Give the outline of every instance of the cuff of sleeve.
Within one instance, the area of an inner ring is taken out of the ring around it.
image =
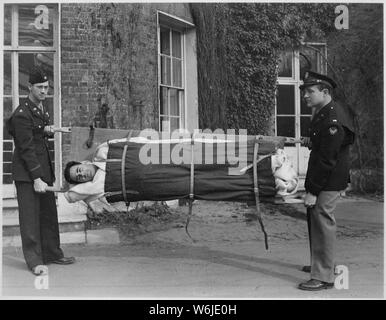
[[[319,188],[317,188],[313,186],[307,190],[306,191],[315,196],[319,196],[318,195],[321,191],[321,189]]]
[[[30,169],[30,173],[32,180],[34,180],[38,178],[41,178],[42,176],[41,168],[40,165],[39,165],[34,168]]]

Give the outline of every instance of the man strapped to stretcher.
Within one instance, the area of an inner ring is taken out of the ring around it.
[[[139,137],[128,139],[117,139],[101,144],[97,149],[91,162],[87,161],[79,162],[71,161],[66,166],[64,175],[66,180],[70,185],[70,189],[64,195],[69,202],[74,202],[82,200],[89,204],[98,199],[107,199],[108,203],[120,201],[140,201],[145,200],[162,201],[192,197],[203,200],[254,201],[254,186],[252,165],[248,165],[237,173],[230,173],[229,169],[235,166],[224,160],[226,151],[224,146],[219,148],[218,143],[208,140],[195,140],[196,147],[200,143],[203,151],[208,143],[214,145],[210,152],[199,154],[195,148],[195,163],[184,163],[178,164],[153,161],[153,163],[143,163],[143,148],[149,146],[148,142]],[[280,144],[262,141],[259,144],[257,174],[260,201],[280,195],[284,196],[296,193],[298,182],[298,178]],[[156,157],[165,155],[165,151],[171,153],[176,144],[165,141],[153,141],[159,148]],[[253,160],[253,140],[249,139],[246,146],[247,163],[252,164]],[[213,157],[210,163],[204,163],[208,156]],[[184,152],[191,150],[189,142]],[[187,155],[188,160],[194,151]]]
[[[264,235],[266,249],[268,249],[268,237],[263,224],[259,205],[260,201],[269,201],[277,195],[293,194],[297,191],[298,179],[283,150],[285,139],[277,138],[245,135],[242,139],[215,140],[211,139],[185,139],[174,141],[165,139],[154,141],[142,137],[118,139],[101,144],[96,151],[92,162],[71,162],[66,165],[65,178],[71,185],[65,196],[69,202],[84,201],[90,206],[94,200],[101,199],[106,203],[125,201],[127,206],[132,202],[147,200],[152,201],[164,201],[176,199],[189,199],[189,214],[185,230],[190,237],[187,227],[192,211],[192,203],[193,199],[223,201],[254,201],[256,205],[256,215]],[[235,163],[235,159],[244,159]]]

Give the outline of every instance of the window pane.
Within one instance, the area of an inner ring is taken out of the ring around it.
[[[50,125],[53,125],[54,116],[53,103],[53,98],[46,98],[44,102],[44,107],[45,111],[49,113]]]
[[[9,151],[7,151],[3,150],[3,161],[6,162],[12,162],[13,150],[13,142],[12,144],[12,149]]]
[[[181,35],[179,32],[173,31],[172,32],[172,56],[175,57],[181,58],[182,57],[181,46]]]
[[[295,117],[289,116],[291,117],[285,116],[281,117],[277,117],[277,136],[294,137],[295,137]]]
[[[170,55],[170,31],[169,29],[161,28],[160,33],[160,39],[161,41],[160,45],[160,49],[162,54]]]
[[[311,107],[307,107],[306,103],[302,95],[301,100],[301,114],[307,115],[311,115],[312,113],[312,109]],[[303,96],[303,93],[302,94]]]
[[[317,65],[316,52],[313,50],[309,48],[302,48],[301,52],[300,53],[300,74],[302,78],[305,72],[305,71],[310,70],[318,71],[317,69]]]
[[[179,123],[179,118],[170,118],[170,123],[171,131],[173,131],[180,128]]]
[[[3,106],[4,108],[3,113],[4,119],[10,117],[12,113],[12,99],[11,97],[7,97],[3,99]]]
[[[55,4],[46,4],[42,5],[34,4],[21,4],[19,7],[19,45],[24,46],[53,46],[53,25],[54,13],[57,7]]]
[[[277,102],[277,114],[294,114],[295,112],[295,91],[294,93],[295,86],[291,85],[278,85]]]
[[[3,116],[4,120],[8,119],[11,116],[12,112],[12,98],[8,97],[3,99],[3,105],[4,109],[3,112]],[[6,140],[11,140],[12,138],[8,133],[4,124],[3,129],[3,139]]]
[[[12,93],[11,66],[11,53],[7,52],[4,52],[4,78],[3,76],[4,82],[4,94],[7,95],[11,95]]]
[[[11,173],[12,171],[12,163],[8,162],[3,162],[3,173]]]
[[[170,115],[179,115],[179,99],[178,90],[174,89],[170,89],[169,91],[170,95]]]
[[[279,57],[278,74],[279,77],[292,77],[292,63],[293,55],[292,51],[287,51],[289,52],[285,52],[281,53],[280,57]]]
[[[9,141],[4,141],[3,144],[3,150],[6,151],[13,151],[13,142]]]
[[[305,71],[309,69],[311,69],[320,73],[325,73],[326,71],[326,66],[327,62],[325,60],[322,55],[326,54],[325,53],[325,45],[313,45],[311,46],[315,49],[309,48],[302,48],[300,54],[300,67],[301,71],[300,75],[303,76]]]
[[[167,117],[162,117],[160,118],[161,126],[161,131],[169,132],[169,124],[170,126],[169,118]]]
[[[3,183],[6,184],[10,184],[12,183],[11,172],[11,166],[13,151],[13,143],[12,138],[8,133],[5,126],[3,126]],[[11,115],[12,113],[12,98],[4,98],[3,102],[4,108],[3,112],[4,110],[3,117],[4,115],[4,120],[8,119]]]
[[[164,115],[168,115],[168,89],[164,87],[161,87],[160,92],[160,114]]]
[[[182,61],[178,59],[173,58],[173,86],[182,87]]]
[[[52,137],[48,142],[48,146],[50,157],[51,158],[53,167],[55,166],[55,155],[54,140]]]
[[[19,94],[24,95],[29,94],[28,84],[29,78],[29,73],[31,69],[35,66],[40,68],[45,71],[49,79],[49,85],[50,85],[48,93],[50,95],[54,95],[53,80],[53,53],[24,53],[19,55]]]
[[[180,112],[180,117],[182,122],[181,126],[183,127],[185,126],[184,121],[185,117],[185,113],[184,108],[185,108],[184,99],[184,92],[183,90],[179,90],[179,96]]]
[[[3,184],[12,184],[12,178],[11,174],[3,174]]]
[[[169,57],[161,56],[161,83],[165,85],[171,85],[171,61]]]
[[[4,5],[4,45],[11,45],[11,31],[12,17],[12,13],[11,11],[12,7],[13,6],[5,4],[7,5]]]
[[[300,126],[301,131],[300,135],[303,137],[308,137],[310,136],[309,131],[309,129],[311,121],[311,117],[307,116],[303,117],[300,117],[300,121],[301,127]]]

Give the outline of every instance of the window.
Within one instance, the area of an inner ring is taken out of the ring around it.
[[[307,69],[311,69],[321,73],[326,73],[326,48],[325,44],[308,44],[299,51],[287,51],[282,53],[279,60],[278,71],[278,82],[276,100],[276,136],[297,137],[308,135],[308,127],[310,123],[311,109],[306,107],[304,101],[300,95],[299,87],[301,83],[302,76]]]
[[[57,109],[59,104],[58,67],[58,58],[57,54],[58,42],[58,8],[57,4],[4,4],[4,41],[2,48],[4,68],[3,80],[3,102],[4,118],[8,118],[12,112],[19,104],[21,99],[25,98],[29,95],[28,84],[28,78],[29,72],[32,67],[37,66],[45,70],[49,77],[50,86],[47,99],[44,103],[45,108],[50,113],[51,123],[58,123],[59,113]],[[13,147],[13,140],[5,130],[3,130],[3,184],[8,185],[12,183],[11,174],[11,166]],[[51,156],[55,163],[60,163],[57,158],[59,145],[58,143],[54,144],[54,139],[50,139],[49,143]]]
[[[160,67],[159,92],[159,124],[160,131],[172,131],[180,128],[184,128],[185,118],[185,94],[184,71],[184,34],[180,31],[164,25],[160,25],[159,32],[159,63]]]
[[[312,109],[306,106],[299,89],[301,83],[302,76],[306,70],[311,69],[321,73],[326,73],[327,66],[326,55],[326,45],[322,43],[308,43],[299,50],[290,50],[283,52],[280,56],[278,67],[278,76],[276,98],[276,112],[275,131],[277,136],[281,136],[298,138],[309,135],[308,130],[311,120]],[[286,144],[286,150],[295,168],[300,176],[305,175],[308,161],[309,152],[307,148],[302,147],[298,144]]]

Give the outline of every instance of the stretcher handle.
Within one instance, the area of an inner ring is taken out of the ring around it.
[[[305,144],[307,139],[310,139],[306,137],[295,138],[293,137],[284,137],[285,139],[285,143],[292,143],[304,145]]]
[[[69,188],[58,186],[54,185],[56,186],[47,186],[45,190],[47,192],[58,192],[63,193],[68,191],[69,189]]]
[[[72,128],[70,127],[57,127],[53,125],[50,125],[45,127],[45,131],[47,131],[53,133],[59,132],[64,133],[71,133]]]
[[[258,142],[261,138],[261,136],[256,136],[256,138],[254,146],[253,167],[254,192],[255,198],[256,212],[257,218],[264,236],[265,247],[267,251],[268,249],[268,236],[265,230],[265,229],[262,218],[260,207],[259,195],[258,180],[257,172],[258,152],[259,144]]]
[[[72,131],[72,128],[70,127],[53,127],[54,132],[69,133],[73,132]]]
[[[291,199],[287,199],[283,202],[290,204],[304,204],[304,199],[290,198]]]

